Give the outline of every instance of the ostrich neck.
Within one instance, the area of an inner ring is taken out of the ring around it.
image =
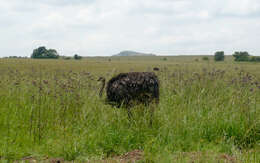
[[[102,84],[99,94],[100,97],[102,97],[103,92],[105,85],[105,80],[102,80]]]

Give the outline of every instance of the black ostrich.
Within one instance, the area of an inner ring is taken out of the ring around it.
[[[106,102],[111,105],[119,108],[120,106],[127,107],[129,119],[131,116],[130,107],[137,103],[139,103],[143,104],[147,106],[152,102],[158,105],[159,101],[159,82],[157,77],[154,72],[130,72],[128,73],[121,73],[118,75],[114,77],[107,82],[106,93],[107,95]],[[102,86],[99,93],[100,97],[102,97],[102,94],[105,87],[105,79],[101,76],[98,81],[102,81]],[[154,109],[152,109],[152,112],[151,116],[153,113]]]

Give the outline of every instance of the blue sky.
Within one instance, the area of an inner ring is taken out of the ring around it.
[[[123,50],[131,50],[162,55],[189,55],[214,54],[215,51],[224,50],[227,54],[231,54],[235,51],[247,51],[253,55],[260,55],[260,0],[147,0],[50,0],[0,0],[0,57],[13,55],[22,56],[30,56],[33,50],[40,46],[44,46],[55,49],[62,55],[70,56],[76,53],[83,56],[106,56],[118,53]]]

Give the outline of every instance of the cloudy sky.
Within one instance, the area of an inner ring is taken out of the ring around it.
[[[154,53],[162,55],[212,54],[218,50],[224,50],[228,55],[235,51],[247,51],[253,55],[260,55],[260,0],[0,0],[0,56],[9,56],[13,55],[22,56],[30,56],[33,50],[40,46],[44,46],[55,49],[62,55],[70,56],[76,53],[83,56],[90,56],[101,55],[103,56],[115,54],[123,50],[132,50],[136,51]]]

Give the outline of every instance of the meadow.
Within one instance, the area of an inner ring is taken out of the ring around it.
[[[212,57],[209,61],[202,60],[202,56],[168,56],[166,57],[89,57],[81,60],[15,59],[0,59],[0,162],[7,162],[14,161],[23,162],[35,160],[40,161],[48,161],[55,159],[78,162],[117,162],[122,161],[129,162],[133,161],[148,162],[260,162],[260,63],[244,63],[234,62],[232,57],[227,57],[224,62],[214,62]],[[161,71],[155,72],[160,81],[160,102],[154,113],[153,125],[149,126],[149,107],[138,105],[132,108],[133,120],[128,121],[126,109],[117,109],[105,104],[105,95],[100,99],[98,94],[101,84],[96,81],[100,76],[104,76],[107,80],[121,72],[140,71],[153,71],[153,67],[158,67]]]

